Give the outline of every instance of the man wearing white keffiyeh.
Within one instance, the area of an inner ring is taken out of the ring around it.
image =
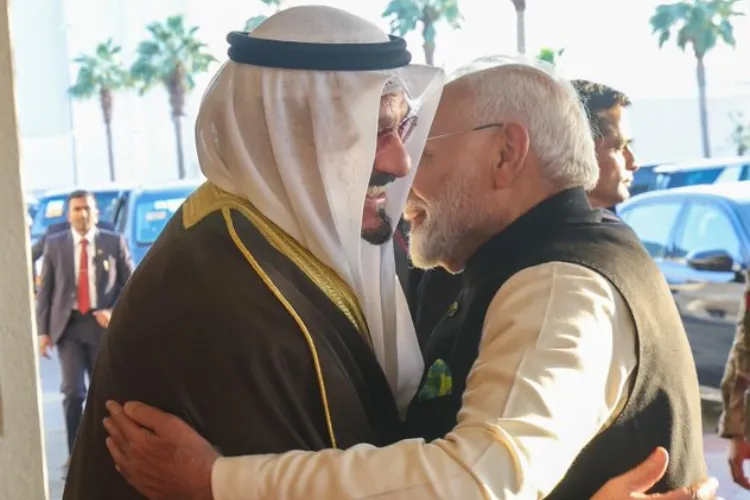
[[[406,301],[395,275],[393,236],[443,87],[442,69],[411,65],[405,42],[346,12],[326,7],[298,7],[273,16],[251,33],[230,33],[229,57],[206,90],[196,125],[198,157],[208,182],[196,191],[173,218],[121,296],[92,383],[85,415],[73,454],[64,498],[79,500],[139,498],[116,472],[104,446],[104,401],[138,399],[177,414],[202,431],[225,454],[348,447],[361,442],[386,444],[402,437],[402,416],[421,379],[423,364]]]

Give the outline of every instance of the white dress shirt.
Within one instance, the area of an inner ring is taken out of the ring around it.
[[[76,231],[72,229],[74,249],[74,264],[76,291],[79,283],[82,246],[81,242],[85,238],[87,242],[89,290],[90,306],[92,310],[96,308],[97,300],[96,273],[95,259],[96,251],[95,239],[97,231],[95,227],[92,227],[85,236],[82,236]],[[77,301],[75,306],[77,309]]]
[[[212,487],[215,500],[248,500],[276,498],[290,500],[317,498],[330,500],[357,499],[541,499],[553,490],[584,446],[615,419],[625,404],[637,363],[637,337],[633,318],[621,294],[605,278],[590,269],[570,263],[552,262],[523,270],[509,279],[499,290],[487,310],[477,359],[468,378],[457,425],[445,438],[428,443],[421,439],[405,440],[380,449],[363,443],[350,449],[220,458],[212,470]]]

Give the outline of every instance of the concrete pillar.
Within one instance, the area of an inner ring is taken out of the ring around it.
[[[31,283],[30,252],[25,205],[20,175],[19,144],[14,97],[14,83],[8,13],[8,0],[0,0],[0,285],[0,388],[0,500],[47,500],[48,492],[42,433],[42,423],[35,326]]]

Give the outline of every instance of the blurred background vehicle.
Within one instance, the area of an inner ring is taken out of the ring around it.
[[[750,181],[742,181],[688,186],[679,188],[658,190],[635,196],[618,207],[618,215],[633,228],[666,277],[683,320],[694,355],[701,384],[718,388],[724,369],[728,352],[732,342],[745,287],[745,273],[750,265]]]
[[[654,169],[664,163],[660,162],[651,162],[649,163],[641,164],[635,173],[629,189],[631,196],[634,196],[641,193],[650,191],[654,189],[656,176]]]
[[[659,165],[653,169],[654,176],[652,189],[666,189],[687,186],[750,180],[750,157],[733,157],[731,158],[717,158],[692,160]]]
[[[641,165],[639,169],[635,174],[630,189],[631,196],[659,189],[666,189],[686,186],[750,180],[750,157],[730,157],[728,158],[705,158],[676,162],[651,162]]]
[[[180,207],[186,198],[203,182],[199,179],[188,180],[142,186],[133,189],[126,193],[122,201],[115,220],[116,230],[124,235],[129,247],[135,266],[139,264],[173,215]]]

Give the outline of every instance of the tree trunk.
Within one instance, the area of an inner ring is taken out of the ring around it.
[[[177,115],[173,115],[173,123],[176,142],[176,147],[178,167],[178,173],[179,179],[186,179],[186,173],[184,163],[183,145],[182,141],[181,120],[181,116]]]
[[[708,116],[706,90],[706,78],[704,61],[702,56],[696,55],[697,62],[696,71],[699,95],[699,105],[701,133],[703,152],[704,157],[708,158],[711,157],[711,152],[709,134]]]
[[[111,126],[111,122],[105,122],[105,129],[107,142],[108,152],[109,174],[110,181],[114,182],[116,179],[116,175],[114,162],[113,145]]]
[[[425,56],[425,60],[426,64],[431,66],[434,65],[434,59],[435,43],[433,42],[425,41],[423,45],[424,52]]]
[[[525,9],[517,9],[516,13],[517,15],[516,19],[517,25],[517,49],[518,53],[522,54],[526,54],[526,47],[525,40],[526,42],[525,29]]]
[[[425,63],[430,66],[434,65],[435,39],[436,36],[434,22],[438,15],[434,8],[428,5],[423,10],[421,19],[422,25],[423,48],[425,56]]]
[[[108,157],[109,175],[110,181],[116,181],[116,175],[114,161],[112,132],[111,128],[112,118],[112,108],[113,102],[111,90],[106,88],[100,88],[100,102],[102,110],[108,151]]]
[[[176,144],[178,174],[179,179],[184,179],[186,176],[181,126],[181,118],[184,114],[185,90],[185,75],[184,68],[178,65],[172,74],[167,84],[168,89],[174,129]]]

